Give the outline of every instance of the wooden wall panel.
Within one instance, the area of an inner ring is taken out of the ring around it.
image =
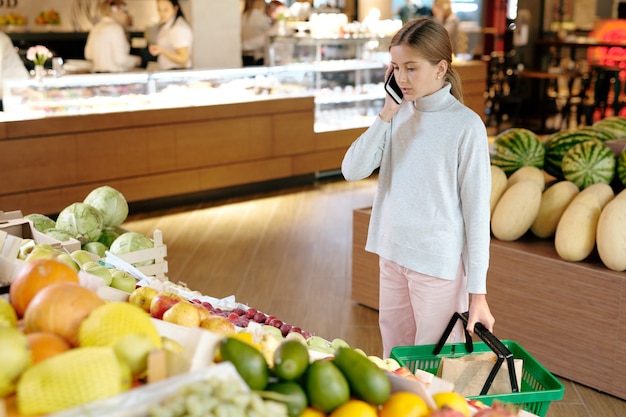
[[[0,194],[4,194],[51,187],[75,183],[79,179],[77,162],[78,156],[73,135],[49,136],[44,142],[36,139],[0,141]]]

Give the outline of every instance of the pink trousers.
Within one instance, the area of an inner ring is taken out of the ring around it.
[[[437,343],[454,313],[467,311],[469,304],[469,298],[466,288],[466,278],[462,262],[459,262],[456,280],[446,280],[418,273],[401,266],[394,262],[380,257],[380,270],[379,323],[383,345],[383,358],[389,357],[392,348],[396,346],[411,346]],[[447,341],[448,343],[464,341],[463,323],[459,321]]]

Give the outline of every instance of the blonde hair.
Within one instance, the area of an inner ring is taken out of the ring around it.
[[[433,6],[438,7],[442,10],[444,20],[448,18],[452,13],[452,8],[450,0],[434,0],[433,5]]]
[[[428,61],[433,65],[438,65],[442,60],[447,62],[447,71],[443,79],[451,84],[451,94],[463,104],[463,94],[461,81],[459,75],[452,66],[452,47],[450,38],[448,32],[444,26],[433,19],[427,18],[417,18],[406,23],[393,37],[390,44],[390,48],[399,45],[403,44],[412,48],[422,57]]]

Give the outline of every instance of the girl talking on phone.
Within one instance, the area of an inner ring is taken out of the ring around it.
[[[342,163],[342,172],[347,181],[363,180],[379,168],[378,184],[369,226],[366,250],[379,255],[380,277],[379,323],[383,344],[383,356],[388,357],[392,347],[437,343],[453,314],[469,310],[468,330],[472,333],[475,323],[479,322],[492,332],[495,320],[490,311],[486,297],[486,278],[489,261],[490,229],[490,164],[487,133],[482,119],[462,103],[462,90],[459,77],[452,65],[451,41],[444,26],[432,19],[423,18],[410,21],[395,34],[390,45],[391,65],[387,72],[387,78],[393,73],[403,96],[399,104],[388,95],[377,119],[347,150]],[[463,340],[463,330],[460,324],[451,334],[449,342]]]

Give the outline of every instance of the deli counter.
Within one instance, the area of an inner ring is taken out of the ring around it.
[[[375,118],[384,102],[383,90],[384,64],[354,59],[313,64],[307,63],[270,67],[113,74],[87,74],[4,82],[4,112],[0,114],[0,209],[5,211],[19,209],[26,213],[55,214],[65,207],[68,201],[81,201],[92,188],[107,184],[123,192],[130,204],[197,194],[232,187],[304,176],[314,178],[315,174],[338,169],[346,149]],[[486,69],[483,62],[471,61],[456,64],[465,86],[466,103],[480,112],[483,105]],[[357,72],[368,73],[367,77],[337,76]],[[335,75],[331,78],[318,77],[319,69]],[[328,79],[328,85],[318,83]]]

